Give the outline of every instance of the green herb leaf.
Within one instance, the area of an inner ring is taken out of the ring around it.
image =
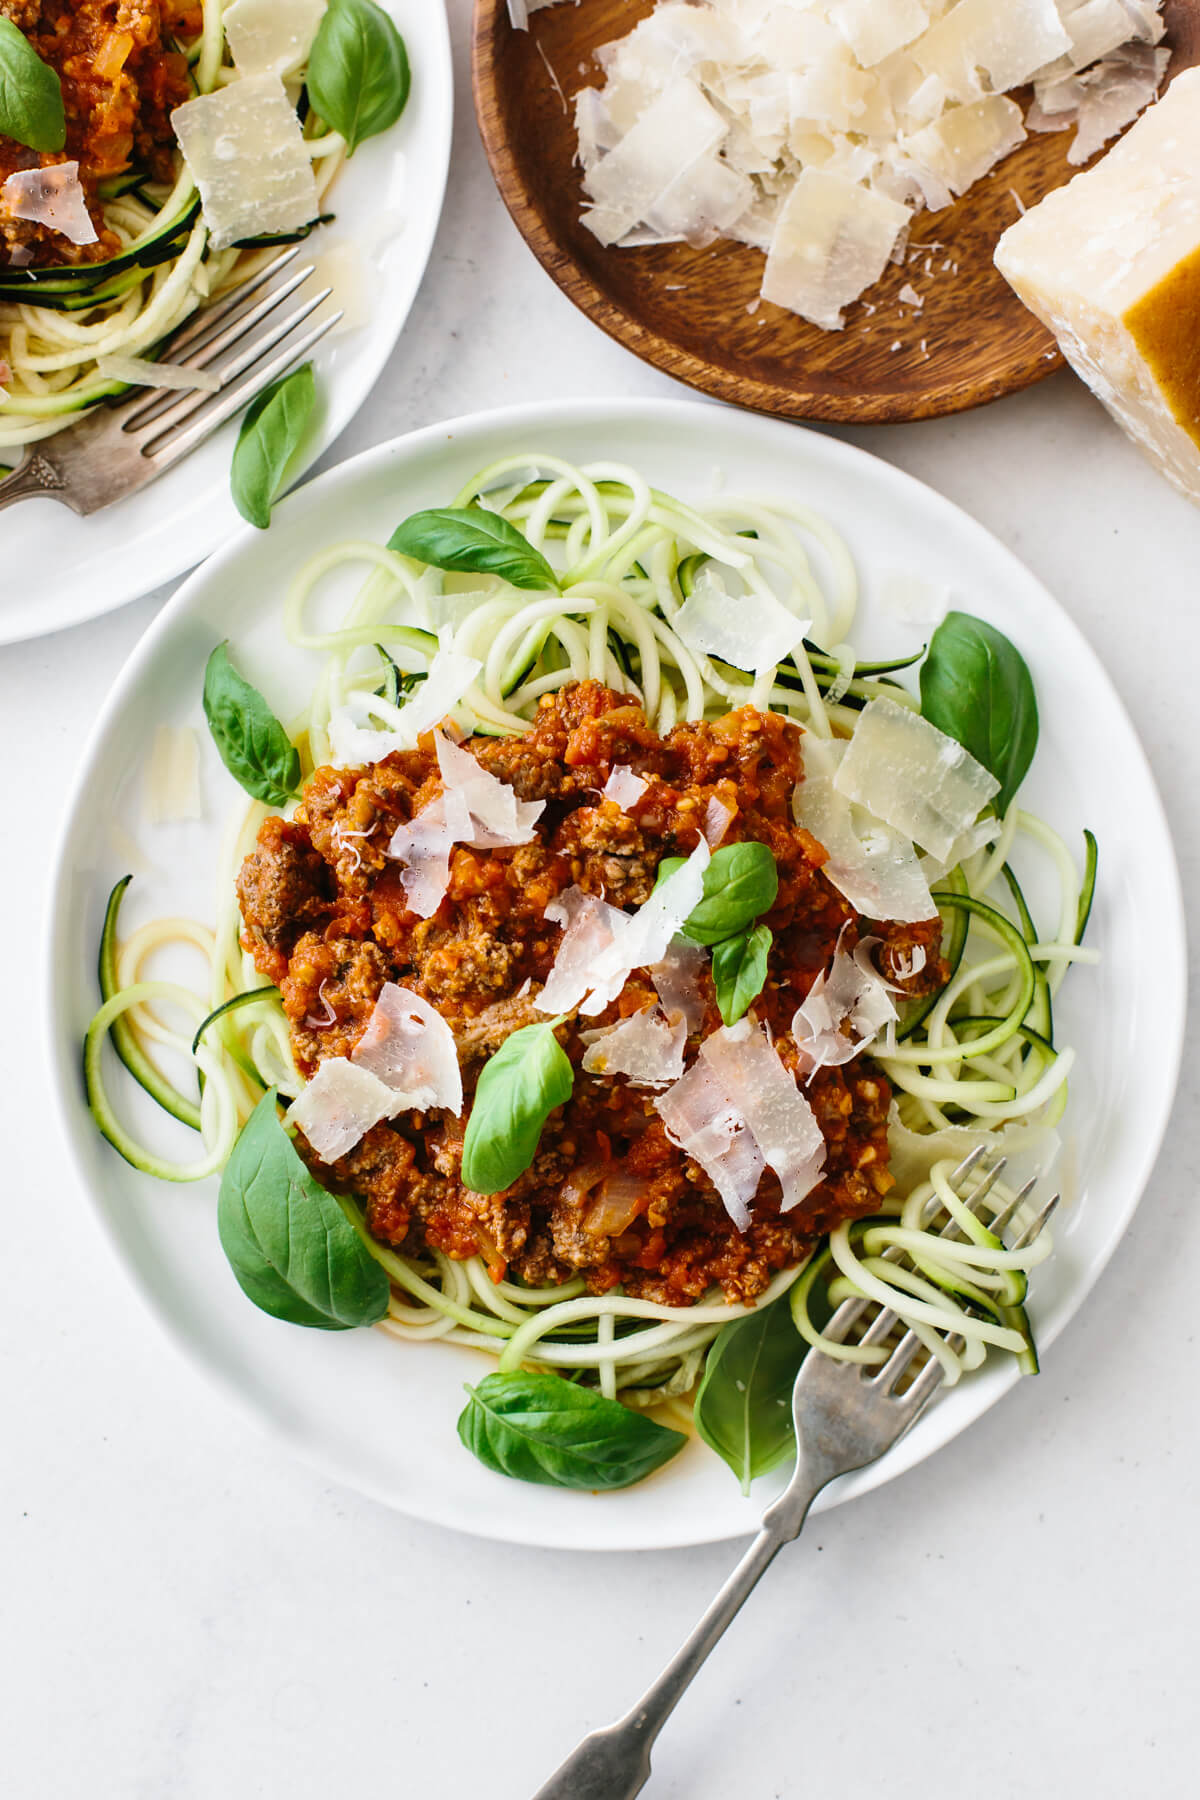
[[[250,406],[243,419],[231,466],[231,492],[237,509],[247,521],[264,531],[270,524],[272,503],[282,487],[287,467],[298,448],[315,404],[316,390],[312,365],[308,362],[267,387]]]
[[[60,152],[66,145],[66,124],[60,77],[39,55],[32,44],[9,18],[0,17],[0,134],[38,152]]]
[[[512,1478],[560,1487],[590,1490],[624,1488],[644,1478],[677,1454],[687,1439],[681,1434],[588,1389],[581,1388],[554,1374],[518,1372],[489,1374],[474,1388],[467,1386],[469,1400],[458,1421],[459,1438],[487,1468]]]
[[[695,1425],[702,1439],[726,1461],[748,1493],[751,1480],[775,1467],[790,1454],[795,1440],[790,1400],[792,1388],[807,1347],[793,1324],[787,1295],[723,1327],[709,1351],[694,1410]]]
[[[501,516],[475,506],[425,511],[412,515],[399,526],[389,541],[388,548],[439,569],[499,575],[517,588],[559,591],[559,582],[548,562],[517,529]]]
[[[382,1267],[374,1260],[339,1199],[319,1185],[298,1155],[277,1115],[274,1088],[262,1098],[240,1135],[223,1174],[218,1203],[218,1227],[221,1244],[241,1288],[260,1310],[289,1323],[337,1331],[375,1323],[387,1313],[390,1286]]]
[[[683,935],[702,945],[713,945],[740,932],[774,905],[778,890],[778,875],[773,855],[766,845],[751,840],[719,848],[713,855],[704,874],[701,900],[683,925]],[[657,869],[656,887],[682,866],[685,858],[664,858]]]
[[[532,1164],[545,1121],[551,1111],[571,1098],[574,1076],[570,1061],[554,1036],[554,1022],[532,1024],[511,1034],[497,1053],[486,1064],[479,1079],[466,1128],[462,1164],[462,1183],[474,1192],[488,1194],[505,1190]]]
[[[766,979],[769,953],[773,939],[769,927],[759,924],[718,943],[712,951],[712,971],[718,1005],[724,1024],[731,1027],[744,1015],[752,1001],[761,993]]]
[[[389,128],[403,113],[411,87],[410,66],[404,42],[391,17],[371,0],[330,0],[310,53],[306,79],[312,103],[322,119],[345,138],[350,156],[362,141]]]
[[[926,720],[961,744],[1002,783],[994,803],[1001,816],[1007,811],[1032,761],[1038,738],[1038,711],[1032,679],[1026,663],[1014,645],[1000,631],[971,615],[951,610],[934,633],[920,675],[921,711]]]
[[[247,793],[269,805],[283,807],[300,786],[301,767],[299,754],[261,694],[231,665],[224,642],[213,651],[206,667],[203,700],[205,714],[213,739],[226,767]]]

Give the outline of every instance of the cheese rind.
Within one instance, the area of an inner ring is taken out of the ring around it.
[[[1183,73],[1102,161],[1032,208],[1003,235],[996,249],[996,265],[1026,305],[1053,331],[1068,361],[1142,451],[1188,497],[1200,504],[1200,68]]]

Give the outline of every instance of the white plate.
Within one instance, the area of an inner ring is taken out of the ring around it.
[[[448,24],[442,0],[383,0],[404,35],[412,70],[412,92],[404,113],[394,128],[364,143],[341,171],[328,199],[336,218],[301,247],[318,265],[341,244],[355,249],[330,265],[338,303],[364,321],[352,329],[337,327],[315,352],[320,414],[297,470],[297,478],[332,444],[362,406],[387,363],[416,295],[433,243],[443,200],[451,146],[453,82]],[[4,514],[4,566],[0,578],[0,644],[56,631],[118,608],[197,564],[243,525],[229,494],[229,466],[239,422],[234,420],[166,476],[143,491],[86,519],[51,500],[27,500]],[[357,286],[367,291],[343,299],[342,288]],[[317,291],[315,276],[304,291]]]
[[[747,1502],[724,1464],[698,1441],[642,1486],[598,1496],[522,1484],[487,1473],[459,1444],[455,1431],[463,1384],[491,1366],[480,1353],[448,1346],[399,1344],[376,1332],[328,1334],[278,1324],[245,1302],[220,1254],[215,1226],[215,1183],[172,1191],[132,1172],[98,1136],[79,1092],[80,1041],[96,998],[92,974],[105,897],[129,863],[113,827],[134,836],[152,865],[131,886],[128,925],[170,910],[207,916],[217,840],[240,797],[207,741],[199,703],[203,665],[216,640],[232,636],[238,661],[283,717],[308,698],[314,663],[281,640],[280,601],[293,570],[317,549],[350,536],[383,541],[408,512],[445,502],[473,472],[505,453],[542,449],[575,460],[622,459],[681,496],[703,501],[720,470],[728,487],[787,497],[817,507],[843,532],[857,559],[867,599],[853,638],[867,653],[912,645],[914,634],[881,617],[871,598],[895,571],[914,571],[1011,634],[1033,667],[1043,728],[1027,801],[1078,844],[1085,823],[1101,841],[1100,886],[1089,940],[1104,952],[1100,967],[1075,970],[1056,1007],[1060,1041],[1081,1047],[1066,1128],[1076,1196],[1060,1213],[1054,1259],[1035,1278],[1031,1313],[1046,1351],[1096,1281],[1138,1202],[1169,1114],[1181,1047],[1185,985],[1184,936],[1177,871],[1159,799],[1135,734],[1102,668],[1068,617],[1013,556],[956,507],[890,466],[821,434],[695,402],[588,402],[528,406],[432,427],[357,457],[283,503],[268,538],[247,529],[189,580],[146,635],[116,686],[86,754],[59,856],[50,933],[50,1033],[65,1127],[84,1181],[138,1282],[178,1340],[253,1414],[324,1471],[416,1516],[502,1539],[562,1547],[635,1549],[711,1541],[749,1531],[781,1477],[764,1478]],[[148,746],[162,721],[192,723],[204,739],[205,823],[152,829],[136,824]],[[824,1506],[869,1489],[925,1457],[989,1407],[1018,1377],[1005,1358],[938,1399],[909,1436],[881,1463],[826,1490]]]

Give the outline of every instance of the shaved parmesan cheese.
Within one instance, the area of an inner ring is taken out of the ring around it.
[[[939,120],[908,137],[901,137],[901,145],[914,162],[935,175],[953,195],[962,194],[1026,137],[1021,110],[1013,101],[995,94],[971,104],[948,109]]]
[[[688,648],[698,655],[712,655],[737,668],[760,673],[783,661],[803,640],[813,621],[796,618],[774,595],[750,591],[733,596],[708,564],[699,569],[692,591],[672,621],[673,627]]]
[[[935,917],[937,910],[911,840],[857,811],[834,783],[847,748],[844,742],[819,739],[809,732],[804,739],[804,777],[793,794],[793,817],[820,842],[829,857],[822,872],[859,913],[869,918],[913,922]]]
[[[649,784],[627,765],[614,765],[602,791],[602,799],[614,801],[624,811],[632,807],[647,789]]]
[[[242,75],[269,73],[282,76],[298,68],[307,58],[326,8],[326,0],[236,0],[225,9],[222,21],[234,62]]]
[[[1068,162],[1077,166],[1089,161],[1104,144],[1138,116],[1155,97],[1170,57],[1170,51],[1133,46],[1124,55],[1080,78],[1082,88],[1078,105],[1078,128],[1068,154]]]
[[[98,234],[87,209],[85,193],[78,179],[78,161],[72,161],[46,167],[15,171],[4,181],[0,193],[11,217],[39,224],[64,236],[73,244],[82,245],[98,242]]]
[[[385,714],[374,695],[357,693],[332,712],[328,728],[331,747],[331,761],[334,767],[349,767],[377,762],[394,751],[415,748],[419,736],[440,724],[464,698],[483,664],[451,649],[448,633],[432,660],[427,676],[401,709],[401,727],[390,730],[370,726],[370,719],[393,715],[390,707]]]
[[[635,1086],[657,1087],[666,1086],[682,1077],[687,1030],[682,1021],[670,1024],[658,1007],[651,1007],[602,1030],[588,1033],[589,1046],[583,1058],[584,1071],[594,1074],[623,1074]]]
[[[961,0],[911,46],[911,54],[924,71],[938,75],[952,98],[962,101],[973,100],[983,92],[978,71],[987,72],[993,92],[1000,94],[1025,82],[1042,67],[1070,49],[1070,41],[1053,0]]]
[[[744,1019],[732,1027],[723,1027],[702,1042],[700,1053],[750,1131],[762,1157],[779,1178],[782,1189],[781,1209],[787,1211],[798,1205],[818,1183],[825,1165],[826,1143],[815,1115],[768,1039],[765,1028]]]
[[[701,1167],[713,1184],[739,1231],[746,1232],[751,1222],[750,1206],[765,1167],[764,1157],[718,1075],[703,1061],[698,1061],[677,1083],[653,1101],[672,1142]]]
[[[432,917],[448,892],[450,858],[455,843],[464,841],[472,830],[471,816],[462,792],[448,792],[438,797],[392,834],[387,855],[402,864],[401,880],[410,909],[420,917]]]
[[[319,214],[319,200],[309,152],[304,142],[300,121],[278,75],[265,73],[245,76],[211,92],[197,96],[171,112],[171,122],[185,159],[199,189],[213,249],[220,250],[253,236],[295,232]]]
[[[461,1115],[463,1100],[462,1082],[454,1038],[447,1022],[423,997],[390,981],[382,989],[363,1035],[349,1059],[385,1083],[405,1109],[443,1109]]]
[[[860,958],[861,944],[852,955],[837,948],[830,970],[820,974],[792,1019],[791,1032],[811,1076],[821,1067],[843,1065],[858,1055],[897,1014],[884,981],[869,961],[869,947]]]
[[[450,742],[442,733],[434,731],[434,739],[439,767],[447,791],[460,795],[470,815],[471,833],[462,840],[474,848],[512,847],[532,841],[535,835],[534,827],[545,810],[546,801],[521,802],[511,787],[482,767],[471,753]]]
[[[807,168],[799,176],[781,212],[768,257],[762,288],[762,296],[829,330],[843,328],[842,310],[883,273],[900,232],[911,217],[905,206],[841,176]]]
[[[536,1003],[539,1011],[551,1015],[576,1009],[589,1017],[601,1012],[618,997],[634,968],[651,968],[662,961],[673,939],[702,897],[703,877],[711,855],[703,837],[685,863],[655,889],[648,900],[630,915],[572,887],[546,910],[547,919],[567,925],[546,984]]]
[[[1119,61],[1157,44],[1164,26],[1151,0],[660,0],[625,36],[595,52],[606,82],[577,95],[575,117],[590,231],[604,244],[626,248],[728,237],[769,255],[761,296],[829,330],[841,327],[843,309],[903,253],[910,207],[944,208],[1022,140],[1021,110],[1004,93],[1032,79],[1037,96],[1027,128],[1062,128],[1079,115],[1081,94],[1055,92],[1083,69],[1111,71],[1086,102],[1092,121],[1080,134],[1080,157],[1135,114],[1141,94],[1162,75],[1159,61],[1132,77],[1126,60],[1119,82],[1112,73]],[[526,23],[526,0],[510,0],[510,13]],[[841,186],[812,186],[818,175]]]
[[[651,104],[614,149],[601,156],[586,176],[585,189],[597,209],[626,221],[621,234],[646,218],[656,203],[690,167],[715,148],[725,136],[725,124],[692,81],[682,77],[672,82]],[[589,214],[583,221],[595,230],[595,222]]]
[[[890,0],[885,4],[878,0],[837,0],[829,9],[831,19],[844,36],[859,63],[869,69],[906,45],[926,29],[930,22],[931,10],[922,0]]]
[[[837,790],[938,858],[950,852],[957,838],[973,825],[982,807],[998,793],[1000,783],[961,746],[913,711],[889,699],[874,699],[861,711],[854,735],[834,777]]]
[[[195,366],[156,362],[152,360],[107,353],[97,359],[97,371],[102,377],[134,385],[183,391],[195,390],[214,393],[220,390],[222,383],[218,374]]]
[[[701,984],[709,953],[702,947],[678,935],[672,940],[663,958],[650,968],[651,978],[666,1018],[673,1025],[681,1021],[686,1027],[688,1034],[698,1031],[704,1022],[705,1004]]]
[[[403,1098],[375,1074],[346,1058],[338,1057],[324,1060],[285,1114],[284,1123],[298,1127],[321,1160],[330,1164],[347,1154],[375,1124],[406,1108]]]

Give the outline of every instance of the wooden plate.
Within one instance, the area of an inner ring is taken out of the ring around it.
[[[1017,198],[1030,205],[1077,173],[1065,160],[1072,133],[1033,134],[990,175],[950,208],[916,217],[910,253],[847,311],[846,329],[828,333],[759,298],[764,257],[746,246],[721,241],[703,250],[677,244],[631,250],[605,249],[581,223],[582,183],[574,158],[573,98],[579,88],[604,82],[592,53],[651,12],[654,0],[582,0],[537,11],[527,32],[512,29],[505,0],[476,0],[472,78],[479,126],[500,193],[530,247],[567,296],[605,331],[645,360],[701,391],[747,408],[789,417],[860,423],[921,419],[964,410],[1024,388],[1062,365],[1054,340],[1016,298],[992,264],[995,241],[1018,214]],[[1200,62],[1200,0],[1169,0],[1165,13],[1174,54],[1170,74]],[[898,299],[906,283],[924,298],[919,311]]]

